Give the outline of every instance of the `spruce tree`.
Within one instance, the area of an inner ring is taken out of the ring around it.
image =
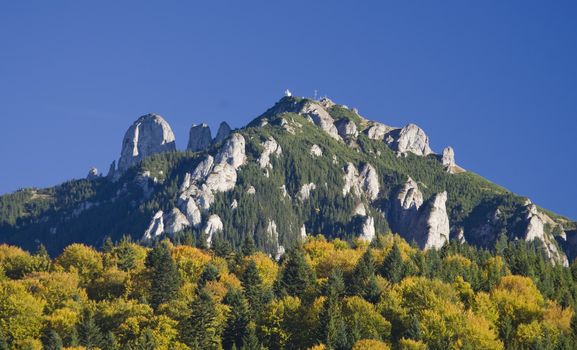
[[[42,338],[43,345],[43,349],[46,350],[61,350],[63,346],[62,340],[58,333],[52,329],[47,329],[45,333]]]
[[[84,310],[83,316],[79,325],[78,326],[78,332],[80,343],[81,345],[85,346],[88,350],[100,347],[102,343],[103,337],[100,329],[94,320],[93,313],[88,310]]]
[[[243,256],[248,256],[252,255],[257,251],[256,247],[252,234],[246,234],[242,245],[241,250]]]
[[[397,283],[401,281],[404,277],[405,273],[405,266],[402,257],[401,252],[396,242],[395,242],[391,250],[384,259],[383,264],[381,268],[381,272],[384,277],[392,283]]]
[[[104,337],[102,344],[102,350],[115,350],[119,349],[119,346],[115,336],[111,331],[108,331]]]
[[[334,269],[329,277],[327,284],[327,298],[320,316],[320,340],[326,344],[329,349],[342,350],[350,348],[347,339],[346,327],[342,313],[341,301],[345,288],[342,273],[339,269]]]
[[[281,274],[279,286],[282,292],[284,292],[291,296],[297,296],[302,300],[311,289],[315,282],[315,277],[314,272],[306,260],[302,248],[292,248],[287,254],[286,260],[283,268]]]
[[[262,310],[264,303],[264,296],[262,280],[258,272],[257,266],[255,262],[251,260],[248,265],[246,269],[243,273],[241,277],[241,281],[245,296],[249,302],[250,311],[254,319]]]
[[[248,327],[247,329],[247,333],[243,339],[243,346],[239,349],[244,350],[259,350],[263,349],[263,348],[257,336],[255,326],[252,322]]]
[[[207,282],[212,281],[216,281],[219,279],[220,275],[218,268],[213,263],[209,262],[205,267],[199,279],[198,284],[201,288],[205,286]]]
[[[124,236],[118,245],[118,246],[113,249],[117,262],[117,267],[121,270],[128,271],[136,267],[137,256],[137,252],[131,244],[131,240],[130,236]]]
[[[217,328],[215,304],[210,295],[202,288],[196,297],[192,302],[190,306],[191,314],[185,321],[184,327],[185,329],[185,342],[193,349],[218,349],[220,341]]]
[[[151,331],[148,327],[142,334],[139,338],[136,347],[135,345],[135,350],[155,350],[157,346],[156,342]]]
[[[146,266],[151,270],[151,306],[156,310],[160,304],[166,303],[176,297],[180,284],[180,279],[177,267],[171,255],[171,252],[167,242],[164,241],[157,244],[149,253],[146,260]]]
[[[240,292],[235,290],[230,290],[224,298],[223,302],[231,308],[224,328],[222,344],[225,350],[229,350],[235,347],[238,349],[242,348],[244,339],[248,334],[248,326],[250,318],[248,302]]]
[[[370,247],[363,255],[355,267],[355,268],[351,277],[351,281],[349,285],[349,294],[361,296],[366,299],[373,302],[377,299],[380,293],[375,277],[375,265]]]
[[[9,350],[10,348],[7,336],[4,332],[1,326],[0,328],[0,350]]]

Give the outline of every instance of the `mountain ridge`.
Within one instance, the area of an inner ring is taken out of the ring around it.
[[[118,165],[114,161],[107,177],[96,177],[91,169],[89,179],[72,181],[44,190],[25,190],[0,197],[0,241],[18,244],[32,250],[32,244],[43,243],[54,253],[75,240],[99,246],[106,236],[117,238],[126,233],[137,239],[155,240],[166,234],[180,238],[191,236],[196,240],[226,239],[238,247],[247,233],[253,235],[258,246],[274,256],[279,256],[286,248],[302,239],[304,233],[351,239],[359,237],[370,240],[377,234],[394,230],[409,241],[414,240],[424,249],[441,247],[452,238],[490,248],[502,233],[510,239],[541,240],[551,260],[566,265],[575,255],[575,222],[538,208],[524,197],[518,196],[458,166],[452,148],[446,147],[440,155],[431,150],[427,134],[413,123],[397,128],[363,118],[357,111],[324,98],[318,101],[286,95],[269,109],[242,128],[231,130],[225,122],[213,140],[209,129],[201,132],[201,142],[192,139],[200,135],[191,129],[187,150],[178,151],[174,145],[174,134],[165,120],[154,114],[141,117],[126,131]]]

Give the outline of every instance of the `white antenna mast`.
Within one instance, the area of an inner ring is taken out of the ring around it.
[[[316,88],[314,91],[314,100],[317,100],[317,94],[318,92]]]

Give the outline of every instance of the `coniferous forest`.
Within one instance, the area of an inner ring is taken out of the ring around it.
[[[146,247],[134,243],[127,237],[117,242],[107,239],[99,249],[80,244],[71,244],[53,260],[41,245],[33,255],[14,246],[0,245],[0,349],[273,349],[574,349],[577,342],[577,262],[568,267],[551,264],[538,243],[510,242],[503,236],[492,251],[454,242],[438,250],[422,251],[393,234],[378,235],[371,245],[357,239],[350,243],[337,239],[329,241],[322,236],[310,237],[276,261],[258,250],[251,236],[247,236],[239,249],[234,249],[224,240],[213,241],[209,249],[206,242],[182,244],[165,239]]]

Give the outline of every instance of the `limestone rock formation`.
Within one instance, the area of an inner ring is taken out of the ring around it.
[[[275,139],[270,136],[268,140],[261,144],[264,149],[260,156],[258,161],[261,168],[265,168],[267,167],[272,168],[272,164],[270,164],[270,157],[273,155],[278,157],[282,154],[282,150],[281,146],[277,143]]]
[[[360,237],[363,240],[367,242],[372,242],[375,236],[375,229],[374,220],[372,217],[368,216],[369,217],[366,217],[362,227],[362,233]]]
[[[148,114],[141,117],[131,125],[125,134],[122,145],[121,156],[118,163],[118,168],[119,172],[124,172],[129,168],[137,164],[144,159],[150,156],[158,153],[176,151],[175,142],[175,138],[170,126],[161,116],[154,114]]]
[[[343,190],[343,196],[345,196],[352,191],[355,195],[359,196],[364,193],[371,201],[377,198],[379,191],[379,184],[377,172],[373,166],[367,163],[363,167],[362,171],[359,173],[355,166],[351,163],[347,163],[345,167],[345,174],[343,178],[344,182]]]
[[[560,251],[553,238],[545,232],[545,224],[553,224],[553,220],[546,215],[540,212],[537,208],[537,206],[529,201],[527,204],[527,213],[526,218],[527,226],[524,239],[527,241],[532,241],[538,238],[543,243],[546,252],[550,260],[554,263],[560,263],[565,266],[569,265],[567,257],[564,253]]]
[[[355,138],[358,136],[358,132],[356,124],[352,121],[345,119],[341,119],[335,123],[339,136],[344,139]]]
[[[187,149],[188,150],[195,152],[203,150],[210,146],[212,139],[210,127],[206,124],[202,123],[204,124],[198,125],[193,125],[190,130],[189,135],[189,139]]]
[[[370,139],[382,141],[385,139],[385,135],[387,135],[390,131],[394,130],[394,128],[381,123],[375,122],[373,122],[364,132]]]
[[[221,123],[214,139],[214,143],[218,143],[223,141],[230,135],[231,131],[231,129],[227,122],[221,122]]]
[[[190,224],[194,227],[198,227],[201,223],[202,216],[199,208],[194,199],[190,197],[179,198],[179,206],[184,214],[185,214],[186,218]]]
[[[310,149],[310,155],[313,157],[320,157],[323,155],[323,151],[322,150],[318,145],[314,144],[313,144]]]
[[[339,135],[338,131],[334,124],[334,120],[326,110],[319,104],[312,102],[307,102],[298,113],[311,118],[315,125],[316,125],[326,132],[328,135],[337,140],[341,139]]]
[[[298,198],[302,201],[303,201],[307,200],[310,196],[311,192],[316,189],[316,185],[313,183],[308,183],[310,184],[305,184],[303,185],[298,193]]]
[[[325,96],[320,99],[319,102],[325,109],[329,109],[330,107],[335,106],[335,103],[327,97]]]
[[[163,217],[164,213],[161,209],[160,211],[156,212],[151,221],[147,229],[146,229],[142,238],[142,241],[149,241],[160,235],[164,232],[164,222]]]
[[[423,130],[414,124],[409,124],[401,129],[396,129],[392,131],[385,137],[385,141],[392,149],[401,153],[405,153],[410,152],[420,156],[424,156],[433,153],[429,146],[429,141],[428,137]]]
[[[169,234],[173,234],[181,231],[190,226],[190,223],[185,215],[177,208],[173,208],[171,212],[164,216],[164,220],[165,226],[163,231]]]
[[[211,245],[214,234],[215,234],[222,231],[223,229],[223,224],[221,219],[218,215],[213,214],[209,218],[204,229],[204,232],[207,238],[207,246],[210,247]]]
[[[443,166],[447,169],[448,173],[454,171],[452,170],[455,165],[455,158],[454,151],[452,147],[448,146],[448,147],[444,148],[441,161]]]
[[[113,161],[110,166],[107,174],[106,177],[112,179],[115,177],[116,167],[116,161]]]
[[[442,192],[435,195],[428,202],[426,206],[419,213],[419,215],[413,225],[412,231],[413,237],[419,246],[423,249],[440,249],[443,245],[449,241],[450,229],[449,220],[446,208],[447,192]]]

